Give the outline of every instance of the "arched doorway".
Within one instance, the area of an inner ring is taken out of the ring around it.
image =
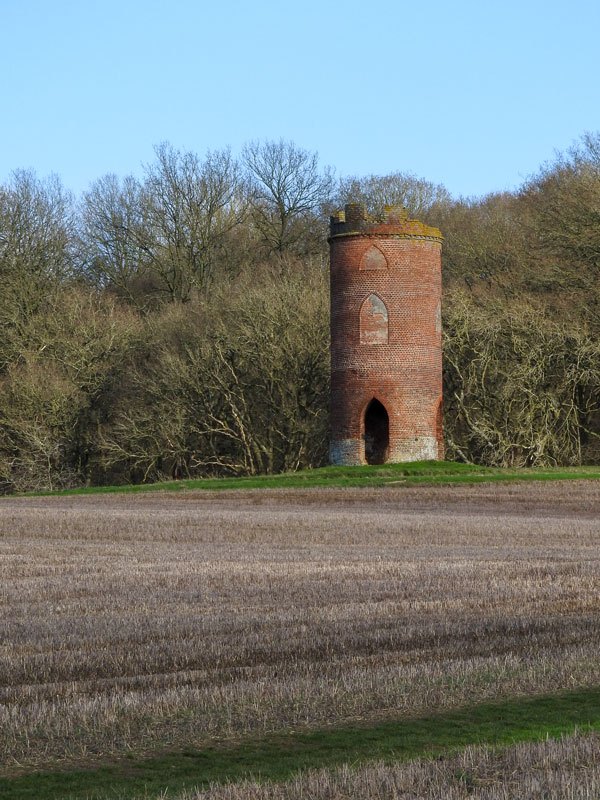
[[[365,459],[368,464],[382,464],[386,462],[388,456],[389,440],[389,416],[383,404],[378,400],[373,398],[365,410],[364,424]]]

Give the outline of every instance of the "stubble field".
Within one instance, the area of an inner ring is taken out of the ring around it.
[[[198,492],[4,499],[0,504],[0,741],[4,775],[61,765],[95,763],[127,752],[146,753],[285,731],[409,716],[494,699],[600,685],[600,481],[560,482],[417,488],[280,490],[213,493]]]

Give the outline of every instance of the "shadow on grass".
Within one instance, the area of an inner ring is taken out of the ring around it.
[[[15,800],[104,800],[111,798],[155,797],[168,787],[170,797],[178,791],[255,776],[264,780],[285,780],[300,770],[380,759],[390,761],[437,754],[472,744],[498,745],[560,736],[576,729],[600,729],[600,687],[553,695],[540,696],[483,704],[425,716],[360,726],[348,726],[310,732],[273,735],[232,745],[218,745],[199,750],[187,750],[145,759],[128,759],[99,768],[71,771],[34,773],[11,779],[0,779],[0,798]]]

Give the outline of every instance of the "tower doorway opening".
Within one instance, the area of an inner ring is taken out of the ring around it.
[[[389,417],[385,408],[381,402],[373,398],[365,410],[364,424],[365,459],[368,464],[382,464],[386,462],[388,456],[389,442]]]

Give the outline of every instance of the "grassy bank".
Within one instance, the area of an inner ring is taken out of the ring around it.
[[[42,492],[29,494],[84,494],[170,490],[230,490],[272,488],[288,489],[293,488],[328,487],[334,488],[353,487],[376,487],[394,485],[473,483],[505,481],[600,479],[600,466],[540,468],[523,468],[515,469],[484,467],[470,464],[440,461],[422,461],[395,464],[337,467],[331,466],[308,470],[271,475],[191,479],[141,484],[114,486],[88,487],[57,492]]]

